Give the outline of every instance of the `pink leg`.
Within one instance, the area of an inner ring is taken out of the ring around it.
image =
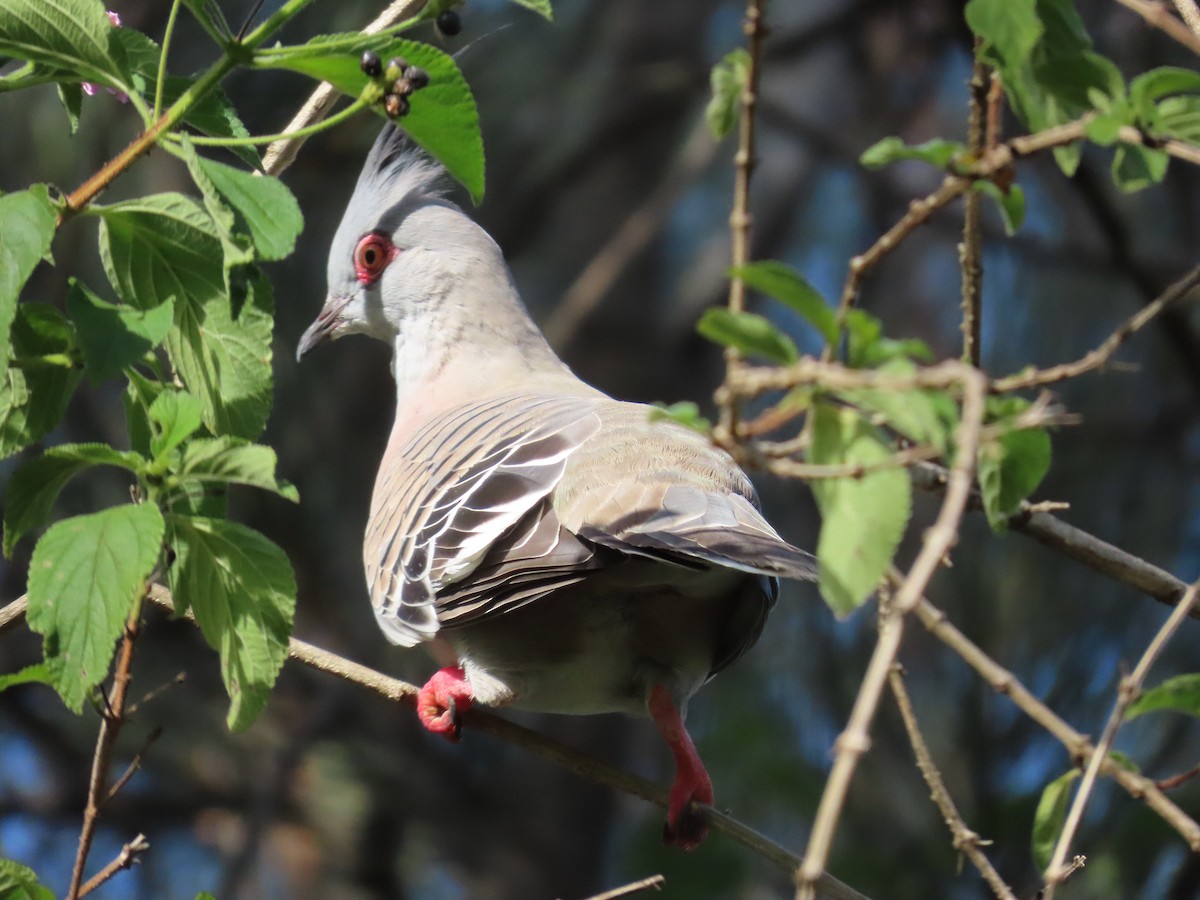
[[[445,667],[436,672],[419,691],[417,698],[417,709],[420,722],[430,731],[442,735],[452,742],[458,742],[461,726],[461,715],[470,708],[473,693],[462,669],[458,667]]]
[[[714,799],[712,783],[667,689],[662,685],[654,685],[649,693],[648,708],[650,714],[671,750],[676,764],[676,775],[670,791],[667,819],[663,834],[664,843],[677,846],[685,850],[694,850],[707,837],[708,827],[689,809],[693,802],[712,806]]]

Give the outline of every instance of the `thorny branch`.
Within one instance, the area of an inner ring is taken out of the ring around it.
[[[961,422],[956,434],[957,458],[940,511],[932,527],[926,532],[921,550],[882,618],[878,639],[845,730],[835,742],[835,757],[815,819],[804,861],[796,872],[797,900],[812,900],[817,882],[824,871],[842,808],[858,761],[870,746],[869,730],[888,676],[899,649],[905,618],[920,600],[935,571],[957,539],[958,527],[970,497],[976,456],[984,412],[986,380],[977,369],[955,362],[941,365],[945,371],[954,370],[963,390]]]
[[[1044,876],[1046,883],[1044,900],[1052,900],[1057,886],[1069,874],[1064,863],[1102,764],[1109,759],[1110,752],[1129,705],[1136,699],[1150,669],[1166,645],[1188,616],[1200,593],[1200,581],[1196,581],[1189,589],[1147,647],[1133,672],[1121,680],[1116,701],[1099,740],[1090,755],[1087,765]]]
[[[964,197],[963,238],[958,248],[962,287],[962,361],[977,368],[980,364],[983,265],[982,260],[981,216],[982,195],[972,190]],[[988,68],[981,56],[982,40],[976,37],[971,78],[969,82],[969,102],[967,150],[972,159],[982,155],[985,145],[988,84]]]
[[[940,810],[953,838],[953,847],[967,857],[980,873],[1000,900],[1017,900],[1012,891],[1000,876],[980,847],[988,843],[966,825],[952,798],[925,742],[905,685],[901,668],[895,665],[889,675],[889,682],[913,750],[918,767],[931,792],[931,797]]]

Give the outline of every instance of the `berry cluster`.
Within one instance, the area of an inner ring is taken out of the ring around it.
[[[360,62],[360,66],[363,72],[373,79],[382,82],[385,88],[383,99],[384,108],[389,118],[396,118],[406,115],[410,109],[409,98],[412,93],[429,85],[429,75],[425,70],[409,64],[404,58],[396,57],[389,60],[385,67],[377,53],[369,50],[363,53]]]

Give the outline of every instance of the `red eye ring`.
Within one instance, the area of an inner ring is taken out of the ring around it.
[[[354,251],[353,260],[358,281],[365,286],[377,280],[398,251],[386,234],[379,232],[370,232],[359,239]]]

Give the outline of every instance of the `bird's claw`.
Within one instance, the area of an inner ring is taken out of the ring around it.
[[[431,732],[441,735],[451,742],[457,742],[461,739],[462,717],[471,706],[472,690],[461,668],[448,667],[437,671],[419,691],[417,701],[418,716],[424,727]]]

